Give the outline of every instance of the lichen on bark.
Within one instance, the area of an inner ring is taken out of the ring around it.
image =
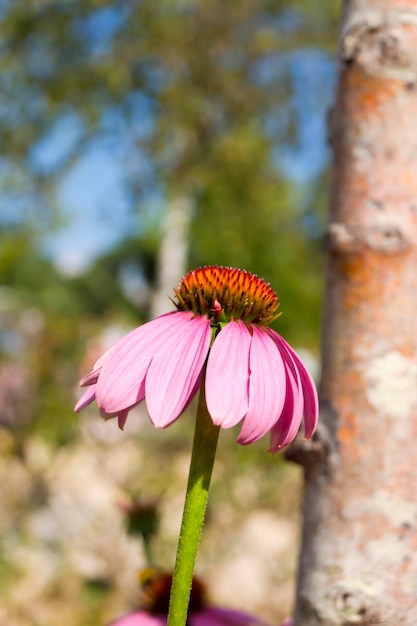
[[[353,0],[346,2],[341,30],[340,71],[335,107],[330,117],[330,134],[334,155],[330,218],[326,236],[326,290],[323,325],[321,398],[322,410],[320,456],[298,450],[294,457],[305,466],[304,525],[294,626],[369,626],[374,625],[415,626],[417,599],[417,503],[412,486],[417,484],[414,442],[417,431],[417,204],[417,87],[417,7],[415,2]]]

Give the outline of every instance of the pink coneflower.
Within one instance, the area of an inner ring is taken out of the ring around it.
[[[250,615],[240,611],[209,606],[199,612],[195,612],[191,614],[187,623],[191,626],[267,626],[262,622]],[[168,617],[160,615],[153,615],[147,611],[143,610],[138,610],[126,614],[110,624],[109,626],[166,626]]]
[[[176,311],[161,316],[135,329],[102,356],[80,384],[88,387],[74,409],[79,411],[95,400],[104,418],[117,417],[119,425],[123,429],[129,411],[144,399],[152,423],[157,427],[166,427],[182,414],[200,386],[203,368],[206,363],[205,392],[208,411],[214,424],[226,428],[242,423],[238,443],[250,444],[270,432],[272,453],[292,442],[298,431],[304,414],[306,439],[311,437],[317,425],[318,411],[317,391],[314,382],[297,354],[281,336],[268,325],[278,317],[278,297],[264,280],[248,272],[228,267],[210,266],[191,271],[174,290]]]
[[[156,572],[150,568],[145,571],[145,575],[149,575],[143,584],[145,592],[145,607],[140,610],[133,611],[122,616],[108,626],[166,626],[170,592],[172,581],[172,575],[164,572]],[[212,606],[207,603],[205,587],[198,577],[193,577],[187,624],[191,626],[267,626],[264,622],[253,616],[241,611]]]

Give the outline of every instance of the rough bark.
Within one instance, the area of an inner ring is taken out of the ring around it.
[[[327,269],[323,337],[323,359],[321,389],[322,421],[315,441],[292,453],[305,467],[304,525],[295,616],[295,626],[369,626],[374,625],[417,626],[417,188],[417,0],[352,0],[345,3],[341,33],[339,82],[335,106],[330,116],[330,138],[334,153],[334,161],[330,219],[326,239]]]

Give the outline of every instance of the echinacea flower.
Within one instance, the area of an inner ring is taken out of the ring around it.
[[[242,424],[238,440],[241,444],[253,443],[270,431],[271,453],[292,442],[298,432],[304,414],[305,438],[310,438],[315,431],[318,417],[318,403],[316,387],[310,375],[297,354],[281,336],[268,325],[278,317],[278,298],[270,286],[262,279],[248,272],[229,267],[210,266],[191,271],[174,290],[177,310],[158,317],[132,331],[102,356],[79,385],[88,387],[74,409],[79,411],[95,400],[104,418],[116,417],[122,429],[130,410],[145,399],[149,417],[156,427],[166,428],[183,413],[200,386],[203,369],[206,364],[205,389],[207,407],[214,425],[227,428]]]
[[[164,572],[157,572],[151,568],[144,573],[150,576],[145,584],[146,604],[145,608],[127,613],[112,622],[109,626],[166,626],[172,575]],[[204,584],[195,576],[193,579],[187,624],[191,626],[267,626],[264,622],[253,616],[241,611],[213,606],[207,604]]]
[[[187,623],[191,626],[265,626],[265,623],[260,621],[253,616],[240,611],[210,606],[202,610],[191,614]],[[108,626],[166,626],[168,617],[160,615],[153,615],[147,611],[143,610],[129,612],[112,623]]]

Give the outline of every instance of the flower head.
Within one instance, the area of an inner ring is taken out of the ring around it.
[[[207,407],[214,424],[226,428],[243,423],[237,441],[242,444],[253,443],[270,431],[272,453],[292,442],[298,431],[304,414],[306,439],[311,437],[317,425],[318,411],[317,391],[312,379],[299,357],[289,345],[269,324],[278,317],[278,298],[270,286],[262,279],[251,273],[234,268],[209,266],[189,272],[174,291],[176,311],[161,316],[135,329],[103,355],[80,384],[88,387],[74,409],[79,411],[95,400],[104,418],[116,417],[122,429],[130,409],[145,399],[149,417],[155,426],[165,428],[182,414],[200,386],[204,365],[206,364],[205,389]]]
[[[199,612],[192,612],[188,621],[189,626],[266,626],[265,623],[250,615],[241,611],[216,607],[207,607]],[[164,615],[154,615],[145,610],[139,610],[126,613],[108,626],[166,626],[168,618]]]
[[[149,568],[140,575],[145,594],[145,607],[140,610],[133,611],[122,616],[108,626],[166,626],[167,620],[172,575]],[[207,605],[204,584],[195,576],[193,580],[190,600],[188,626],[266,626],[264,622],[246,613],[240,611]]]

